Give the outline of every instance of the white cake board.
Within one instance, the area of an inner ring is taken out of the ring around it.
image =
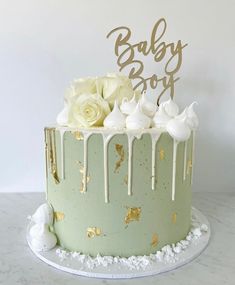
[[[108,267],[100,266],[96,267],[93,269],[88,268],[86,264],[82,263],[77,260],[73,258],[69,258],[61,261],[59,257],[56,253],[56,251],[59,247],[57,246],[51,250],[47,252],[38,252],[33,249],[30,243],[29,233],[30,227],[28,227],[27,232],[27,241],[30,248],[35,255],[40,259],[46,263],[60,270],[70,273],[82,276],[89,277],[99,278],[116,279],[133,278],[149,276],[158,274],[172,270],[177,268],[191,261],[202,253],[202,252],[206,247],[209,241],[211,232],[209,223],[207,219],[198,209],[192,208],[192,213],[197,222],[201,224],[206,224],[208,227],[208,231],[204,233],[199,239],[193,242],[183,251],[176,255],[178,259],[174,263],[170,263],[157,261],[152,264],[148,265],[145,269],[130,269],[125,265],[117,263],[112,264],[107,266]]]

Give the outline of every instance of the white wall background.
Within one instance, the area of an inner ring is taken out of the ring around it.
[[[235,1],[203,0],[194,1],[148,0],[131,1],[121,0],[78,0],[74,1],[30,0],[0,0],[0,94],[1,98],[0,123],[1,137],[0,146],[0,191],[45,191],[44,175],[43,126],[54,123],[57,114],[62,107],[64,90],[73,78],[91,75],[102,75],[109,71],[117,71],[116,59],[113,50],[114,40],[106,40],[106,34],[112,29],[121,25],[129,26],[133,32],[133,41],[148,39],[153,26],[158,18],[165,17],[168,25],[165,39],[173,41],[180,39],[189,45],[184,51],[183,63],[180,73],[181,79],[176,85],[176,100],[182,107],[194,100],[198,101],[200,105],[197,109],[201,123],[198,133],[196,151],[196,165],[194,179],[194,191],[235,191],[235,177],[235,16]],[[150,73],[156,72],[156,65],[150,60],[147,67]]]

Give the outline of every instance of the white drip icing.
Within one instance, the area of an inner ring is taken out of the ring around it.
[[[130,134],[128,134],[128,194],[129,196],[132,195],[132,158],[133,146],[133,142],[135,138],[135,136]]]
[[[103,134],[103,143],[104,161],[104,189],[105,199],[105,203],[109,203],[109,189],[108,168],[108,146],[109,142],[113,136],[113,134]]]
[[[59,129],[60,135],[60,141],[61,149],[60,147],[61,153],[61,179],[64,180],[65,178],[65,174],[64,159],[64,135],[66,131],[65,129]]]
[[[175,188],[176,172],[176,165],[177,155],[177,151],[178,141],[174,139],[173,142],[173,161],[172,176],[172,201],[176,200],[175,199]]]
[[[87,190],[87,173],[88,157],[87,147],[88,145],[88,140],[91,135],[91,133],[87,133],[83,132],[84,146],[84,151],[83,149],[84,154],[83,169],[84,167],[83,178],[83,192],[86,192]]]
[[[191,160],[192,158],[191,165],[191,176],[190,183],[192,186],[193,178],[193,171],[194,159],[195,145],[195,130],[193,130],[192,133],[193,138],[191,139],[193,140],[192,145],[192,156]]]
[[[185,181],[186,177],[187,160],[187,151],[188,141],[187,139],[184,143],[184,158],[183,173],[183,181]]]
[[[143,134],[149,133],[151,137],[152,149],[152,154],[151,185],[152,190],[156,189],[155,188],[156,172],[156,145],[159,138],[162,132],[165,132],[165,128],[160,129],[156,129],[130,130],[122,129],[124,130],[115,130],[111,133],[109,128],[108,130],[103,128],[98,130],[94,128],[88,131],[84,129],[85,130],[78,130],[83,134],[84,142],[84,165],[83,180],[84,192],[87,191],[87,182],[88,160],[88,141],[89,137],[93,134],[101,134],[103,137],[103,147],[104,155],[103,153],[104,161],[104,189],[105,203],[109,203],[109,186],[108,163],[108,146],[111,139],[114,135],[119,134],[126,134],[128,139],[128,195],[132,195],[132,168],[133,164],[132,160],[133,152],[133,142],[135,138],[140,139]],[[176,179],[176,171],[177,149],[178,144],[179,140],[173,137],[173,157],[172,180],[172,200],[175,201]],[[56,128],[60,131],[61,145],[61,165],[62,179],[64,179],[64,134],[68,128]],[[183,179],[186,180],[187,154],[188,142],[186,139],[185,143],[184,156],[184,160]],[[192,158],[192,167],[193,165],[194,158],[195,136],[195,131],[193,131]],[[191,171],[191,184],[192,182],[192,169]],[[75,129],[70,129],[71,131]]]
[[[161,131],[160,133],[152,134],[151,133],[152,149],[152,171],[151,180],[152,190],[156,189],[155,188],[155,179],[156,173],[155,175],[156,171],[156,144],[161,134]]]

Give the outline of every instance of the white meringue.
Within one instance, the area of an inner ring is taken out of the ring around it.
[[[167,131],[172,138],[179,142],[185,141],[189,139],[191,132],[190,128],[189,127],[186,122],[187,118],[186,117],[186,113],[184,109],[183,113],[176,117],[172,119],[167,123],[166,128]]]
[[[115,100],[114,107],[111,113],[110,112],[106,118],[105,118],[103,123],[104,127],[115,129],[118,129],[125,128],[126,120],[126,118],[120,110],[118,104]]]
[[[147,116],[141,111],[140,103],[139,101],[136,107],[134,112],[128,116],[127,115],[126,122],[126,128],[129,129],[145,129],[150,127],[151,123],[151,119]]]
[[[187,109],[187,123],[191,130],[196,130],[198,128],[199,122],[198,118],[193,108],[195,104],[198,105],[198,104],[196,101],[192,103]]]
[[[52,225],[53,223],[53,210],[51,206],[49,204],[45,203],[38,207],[38,208],[31,218],[32,221],[38,224],[45,224]]]
[[[37,238],[39,234],[43,224],[39,223],[41,224],[34,224],[30,229],[29,234],[31,238]]]
[[[47,251],[51,249],[56,246],[57,240],[56,235],[49,231],[48,226],[49,225],[43,224],[37,224],[33,226],[30,231],[31,243],[32,246],[35,251]]]
[[[153,120],[153,125],[154,127],[158,127],[160,128],[165,127],[167,123],[171,118],[171,117],[166,114],[163,104],[160,104],[158,111],[156,112],[154,117]]]
[[[127,98],[123,98],[122,103],[120,107],[121,112],[124,114],[129,115],[133,112],[134,112],[135,109],[137,104],[136,99],[136,95],[135,93],[130,101],[129,102]]]
[[[153,103],[147,99],[146,94],[145,92],[144,92],[140,100],[140,104],[143,112],[144,114],[150,117],[153,117],[155,115],[157,108],[157,106]]]
[[[68,124],[68,108],[67,104],[65,104],[63,109],[57,116],[56,121],[59,126],[67,126]]]
[[[177,104],[170,98],[170,99],[162,103],[164,107],[165,111],[168,116],[173,117],[177,116],[179,113],[179,108]]]

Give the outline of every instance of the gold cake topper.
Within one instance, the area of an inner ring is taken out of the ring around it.
[[[174,95],[175,82],[179,80],[179,77],[176,77],[176,74],[179,70],[182,64],[182,51],[188,44],[182,44],[181,40],[167,43],[162,39],[165,34],[167,26],[166,19],[162,18],[157,21],[152,30],[150,40],[145,40],[135,43],[131,43],[131,37],[132,33],[129,27],[124,26],[120,26],[112,30],[107,34],[107,38],[115,34],[116,38],[114,50],[116,57],[120,72],[127,72],[130,79],[135,81],[134,89],[141,89],[142,92],[146,90],[148,86],[152,89],[157,89],[161,84],[162,89],[159,93],[157,101],[158,106],[163,94],[168,90],[172,99]],[[144,62],[139,59],[144,56],[151,56],[156,63],[164,62],[164,66],[163,75],[154,74],[150,76],[144,76],[145,70]]]

